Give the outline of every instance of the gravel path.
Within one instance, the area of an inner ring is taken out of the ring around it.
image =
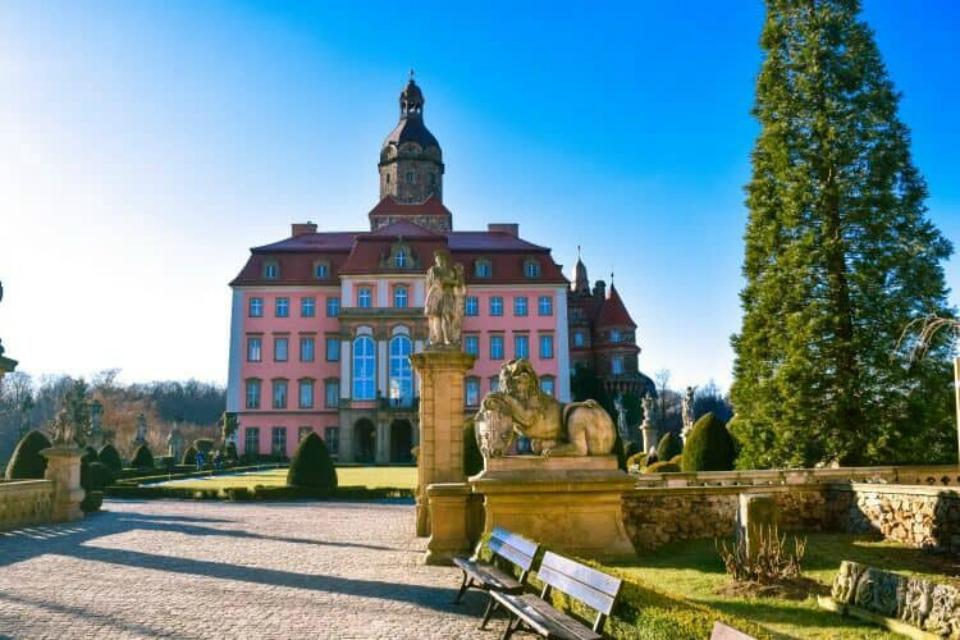
[[[450,605],[459,584],[458,570],[420,565],[425,542],[413,536],[414,508],[408,504],[368,503],[228,503],[208,501],[107,501],[105,511],[75,523],[0,533],[0,637],[23,638],[323,638],[497,638],[505,621],[495,619],[484,632],[476,629],[486,596],[472,590],[461,606]]]

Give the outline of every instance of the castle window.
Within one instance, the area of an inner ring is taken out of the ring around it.
[[[324,434],[324,441],[331,455],[337,455],[339,452],[339,427],[335,426],[325,427]]]
[[[492,334],[490,337],[490,341],[489,345],[490,349],[490,360],[504,360],[504,336],[499,334]]]
[[[326,313],[327,317],[338,317],[340,309],[340,297],[328,297],[326,301]]]
[[[541,378],[540,383],[541,391],[546,394],[551,396],[555,396],[555,377],[548,375],[546,375]]]
[[[315,316],[315,298],[311,297],[302,297],[301,300],[301,317],[305,317],[309,318]]]
[[[468,377],[465,382],[465,399],[466,405],[471,407],[478,406],[480,402],[480,379],[475,377]]]
[[[489,388],[490,392],[497,392],[499,389],[499,376],[491,376],[489,379]]]
[[[249,317],[262,317],[263,313],[263,299],[259,297],[254,297],[249,299]]]
[[[289,358],[289,342],[287,337],[276,337],[274,340],[274,362],[287,362]]]
[[[374,340],[368,335],[361,335],[354,340],[353,347],[353,400],[375,400],[375,380],[376,376],[375,359],[375,347]]]
[[[281,318],[282,317],[289,317],[289,298],[285,297],[279,297],[275,299],[275,317]]]
[[[256,409],[260,408],[261,387],[261,380],[254,378],[246,380],[246,409]]]
[[[541,334],[539,337],[539,355],[541,359],[553,359],[554,355],[554,338],[552,334]]]
[[[335,336],[327,336],[325,339],[326,362],[336,362],[340,361],[341,353],[341,343],[339,338]]]
[[[247,362],[260,362],[262,359],[262,341],[260,337],[249,337],[247,344]]]
[[[621,332],[617,329],[612,329],[609,334],[609,340],[613,343],[617,343],[621,342]]]
[[[275,409],[285,409],[287,405],[287,401],[288,381],[284,379],[277,379],[272,381],[272,407]]]
[[[303,362],[313,362],[315,358],[315,338],[311,336],[301,336],[299,341],[300,361]]]
[[[299,381],[298,404],[299,408],[312,408],[314,405],[314,381],[310,379],[303,379]]]
[[[466,296],[464,300],[465,310],[465,316],[477,316],[479,313],[479,302],[477,296]]]
[[[279,277],[279,266],[277,262],[270,261],[264,264],[263,269],[263,276],[265,279],[274,280]]]
[[[273,456],[286,456],[286,449],[287,431],[286,427],[276,426],[271,429],[271,451]]]
[[[408,258],[407,253],[403,248],[397,251],[394,257],[394,264],[396,268],[405,268],[408,264]]]
[[[325,279],[329,278],[330,270],[330,266],[328,262],[324,261],[319,261],[314,264],[314,274],[315,278],[320,279]]]
[[[407,171],[405,175],[405,180],[407,184],[414,184],[415,182],[415,173],[412,171]]]
[[[541,316],[553,316],[553,300],[551,296],[538,296],[538,314]]]
[[[492,263],[487,259],[478,259],[475,263],[475,276],[478,278],[492,278]]]
[[[389,369],[389,398],[393,406],[409,406],[413,396],[413,372],[409,357],[413,351],[413,344],[409,337],[402,335],[397,335],[390,340],[389,347],[390,352]]]
[[[500,296],[491,296],[489,300],[490,316],[503,316],[503,298]]]
[[[528,314],[528,298],[525,296],[515,296],[514,299],[514,316],[521,317],[526,317]]]
[[[624,373],[624,361],[623,356],[618,355],[611,358],[611,371],[613,375],[619,375]]]
[[[574,346],[581,348],[585,346],[586,342],[586,338],[584,332],[579,330],[574,332]]]
[[[529,279],[535,279],[539,277],[540,273],[540,266],[538,262],[532,259],[524,262],[523,269],[524,276]]]
[[[358,289],[357,300],[357,306],[361,308],[370,308],[372,304],[372,291],[370,287],[361,287]]]
[[[463,337],[464,343],[464,352],[470,355],[477,356],[479,355],[479,336],[475,335],[467,335]]]
[[[514,334],[514,358],[529,358],[529,336],[526,334]]]
[[[391,181],[391,177],[389,173],[387,173],[385,177],[387,185],[388,183],[389,185]]]
[[[325,408],[335,408],[339,407],[340,389],[340,384],[339,379],[330,379],[325,381],[324,385],[325,397]]]
[[[399,285],[394,288],[393,299],[393,306],[398,309],[407,308],[408,304],[408,290],[406,286],[402,285]]]
[[[244,452],[250,454],[255,455],[259,455],[259,427],[247,427],[244,432]]]

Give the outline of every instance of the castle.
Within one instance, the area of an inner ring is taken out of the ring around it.
[[[323,437],[331,453],[344,462],[408,463],[417,440],[418,386],[408,356],[424,348],[427,332],[423,311],[425,274],[436,250],[446,250],[465,270],[467,287],[462,348],[477,357],[463,389],[465,415],[475,411],[484,394],[496,388],[500,365],[513,358],[527,357],[541,376],[541,389],[563,401],[569,401],[572,366],[593,366],[611,393],[642,392],[649,380],[638,371],[635,325],[612,283],[609,292],[601,280],[591,290],[585,266],[578,258],[573,288],[547,248],[520,238],[518,223],[489,224],[486,231],[454,231],[453,215],[443,202],[443,163],[441,146],[424,124],[424,96],[412,77],[400,95],[400,120],[381,146],[379,164],[379,201],[369,213],[369,231],[321,232],[313,222],[293,224],[289,238],[252,249],[244,267],[230,285],[232,291],[227,408],[238,415],[240,453],[291,456],[299,440],[313,430]]]

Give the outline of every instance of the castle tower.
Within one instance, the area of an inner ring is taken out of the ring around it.
[[[442,177],[444,169],[439,143],[424,125],[423,117],[424,97],[412,75],[400,96],[400,119],[394,130],[388,135],[381,148],[379,167],[380,179],[380,200],[390,197],[400,204],[421,204],[432,197],[442,203]]]

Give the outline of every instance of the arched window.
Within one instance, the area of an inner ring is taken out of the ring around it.
[[[393,306],[398,309],[407,308],[408,304],[408,288],[404,285],[398,285],[394,288],[393,295]]]
[[[389,396],[391,404],[398,406],[408,406],[413,399],[413,374],[409,358],[412,352],[412,340],[406,335],[397,335],[392,338],[389,345],[390,360],[389,365]]]
[[[353,343],[353,400],[374,400],[376,396],[376,367],[375,344],[371,336],[367,335],[361,335],[356,338]]]

